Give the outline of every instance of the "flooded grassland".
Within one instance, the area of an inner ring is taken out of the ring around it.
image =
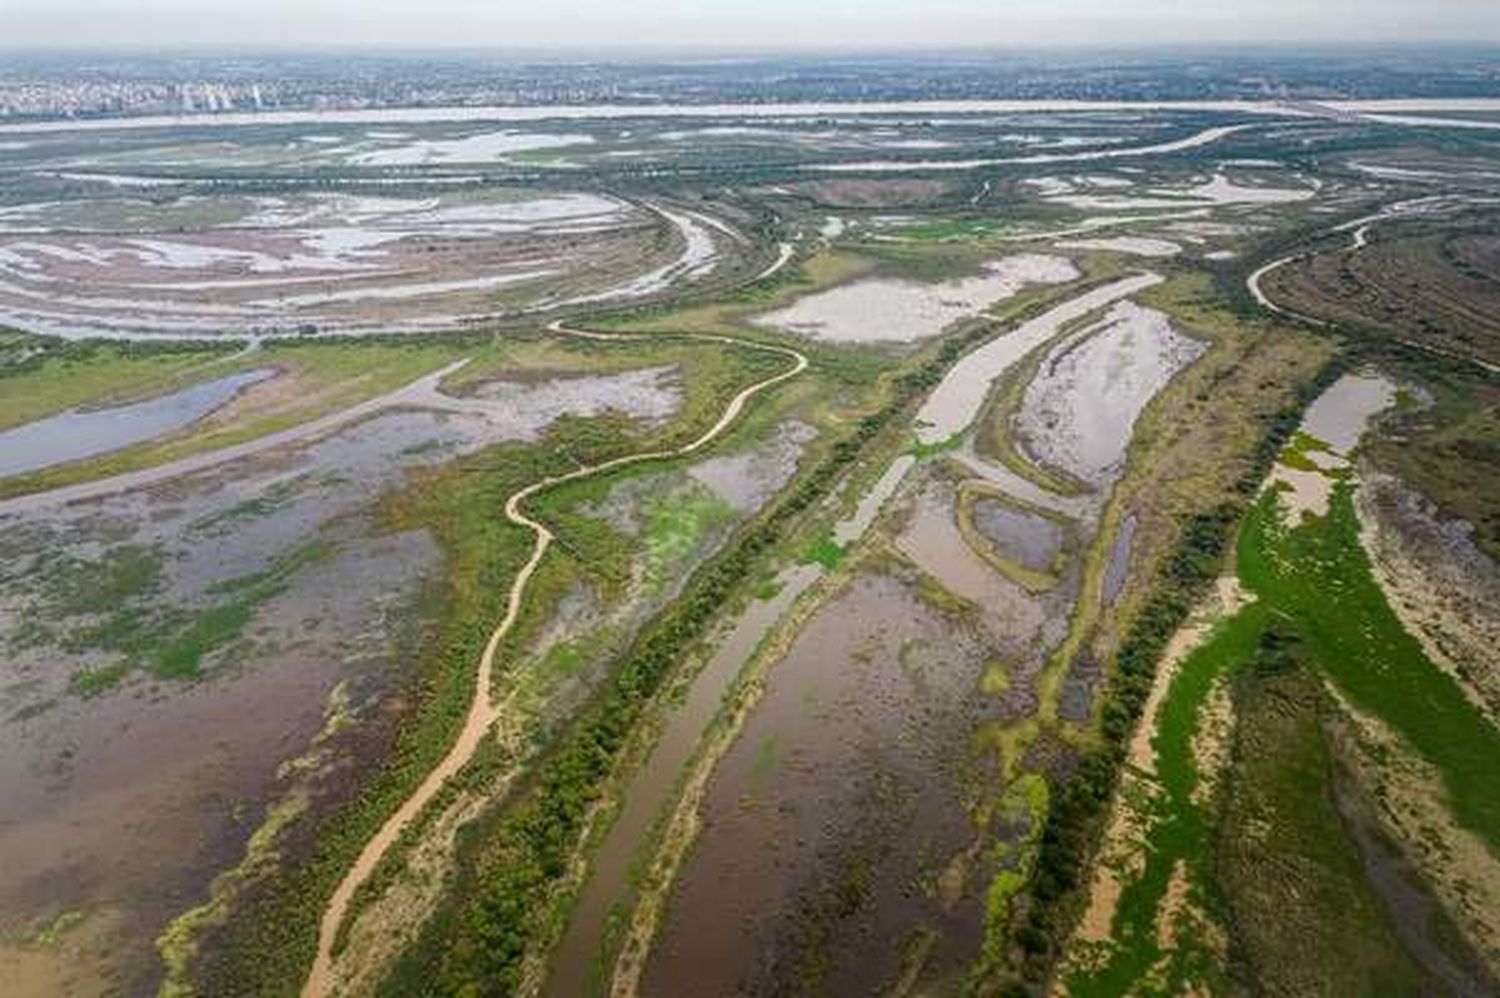
[[[604,416],[644,434],[666,428],[687,400],[684,369],[711,389],[714,379],[696,359],[657,349],[637,353],[647,366],[592,376],[591,348],[573,358],[554,351],[551,370],[508,381],[503,358],[471,376],[310,435],[129,489],[62,505],[43,492],[6,516],[6,724],[6,877],[1,889],[7,939],[22,941],[61,919],[71,929],[52,950],[26,944],[7,953],[44,994],[66,973],[81,993],[109,985],[137,991],[161,974],[151,943],[172,918],[203,903],[213,874],[235,867],[252,879],[275,867],[277,853],[307,849],[313,813],[323,814],[349,796],[386,754],[427,645],[439,631],[450,567],[427,526],[395,527],[374,500],[495,445],[527,448],[564,414],[575,423]],[[169,973],[183,973],[194,935],[221,922],[236,896],[230,879],[211,904],[170,934]],[[747,501],[733,462],[704,470],[727,494],[723,506]],[[761,460],[778,466],[803,437],[794,425]]]
[[[615,992],[674,993],[685,979],[706,990],[742,993],[959,986],[983,950],[998,883],[1017,868],[1045,810],[1046,781],[1066,768],[1067,749],[1047,730],[1058,712],[1079,721],[1089,717],[1089,682],[1062,683],[1055,663],[1083,577],[1083,553],[1094,545],[1098,512],[1079,519],[1028,503],[975,473],[961,457],[898,461],[855,505],[884,511],[871,535],[833,529],[832,588],[766,663],[762,690],[692,804],[692,844],[666,897],[649,955],[623,963],[612,978]],[[1057,307],[1055,316],[1002,334],[953,367],[922,409],[945,420],[943,439],[962,436],[981,410],[988,386],[1033,347],[1049,342],[1066,319],[1086,317],[1118,297],[1151,286],[1143,277]],[[1158,336],[1117,334],[1112,367],[1176,370],[1197,355],[1172,351]],[[1165,379],[1121,398],[1107,422],[1128,428]],[[1092,387],[1074,385],[1054,404],[1080,417],[1098,404]],[[1101,464],[1122,469],[1126,436]],[[996,346],[1017,335],[1028,343],[996,355]],[[935,418],[918,416],[918,434],[932,434]],[[608,968],[592,976],[594,987],[610,988]],[[996,356],[980,374],[978,357]]]
[[[1462,434],[1423,428],[1451,418],[1446,387],[1403,394],[1363,374],[1334,383],[1273,465],[1266,447],[1336,344],[1238,298],[1267,233],[1369,213],[1406,178],[1314,169],[1347,122],[1255,123],[1228,116],[995,112],[992,118],[549,122],[278,125],[224,141],[194,129],[6,152],[37,167],[0,207],[0,312],[24,327],[75,335],[248,337],[244,348],[0,340],[0,506],[0,971],[24,993],[590,994],[985,993],[1013,986],[1115,994],[1125,986],[1321,990],[1330,953],[1362,980],[1485,994],[1494,987],[1494,677],[1490,524],[1453,518],[1453,454],[1484,456],[1488,396],[1476,393]],[[1242,513],[1236,565],[1167,647],[1138,732],[1119,739],[1141,628],[1159,627]],[[1391,461],[1383,419],[1361,450],[1368,417],[1393,405],[1437,457]],[[1079,800],[1107,800],[1117,746],[1126,770],[1098,863]],[[443,768],[473,704],[486,721],[474,752]],[[691,180],[741,160],[758,164],[754,188]],[[561,476],[522,504],[507,520],[507,496]],[[311,342],[255,341],[263,331],[301,329]],[[341,341],[323,334],[404,331],[414,336]],[[325,174],[344,180],[326,193],[296,183]]]

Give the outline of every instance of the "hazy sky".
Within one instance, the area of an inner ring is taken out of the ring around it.
[[[1210,42],[1500,40],[1500,0],[528,0],[20,0],[0,0],[0,47],[177,46],[333,47],[337,46],[509,48],[700,48],[729,49],[996,46]]]

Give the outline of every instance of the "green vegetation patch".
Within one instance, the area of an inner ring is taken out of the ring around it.
[[[73,691],[82,697],[89,698],[100,695],[114,688],[124,679],[130,668],[129,663],[121,661],[110,665],[84,669],[75,674],[71,683]]]
[[[1071,974],[1066,983],[1071,995],[1120,995],[1149,974],[1163,984],[1162,993],[1182,993],[1190,986],[1204,986],[1216,980],[1215,955],[1207,949],[1205,939],[1188,936],[1169,950],[1163,946],[1158,924],[1173,874],[1181,868],[1197,895],[1191,898],[1200,909],[1213,907],[1202,887],[1213,879],[1210,867],[1212,818],[1192,797],[1200,778],[1192,744],[1204,705],[1215,681],[1228,670],[1253,659],[1268,616],[1263,604],[1253,604],[1217,626],[1211,637],[1183,662],[1163,699],[1152,744],[1160,790],[1151,805],[1144,868],[1122,890],[1113,920],[1108,958],[1099,967]]]
[[[204,659],[239,639],[261,605],[284,592],[296,571],[327,556],[329,548],[315,541],[277,559],[265,570],[226,581],[206,590],[219,601],[199,610],[157,604],[151,597],[160,590],[161,556],[156,550],[120,544],[95,562],[70,563],[43,584],[49,611],[65,618],[93,618],[70,628],[64,635],[48,637],[70,651],[105,651],[122,657],[117,661],[83,671],[74,677],[73,690],[84,696],[99,695],[119,683],[132,667],[144,667],[159,679],[195,679],[201,675]]]
[[[1225,776],[1226,798],[1212,850],[1237,948],[1258,991],[1273,994],[1432,994],[1438,982],[1426,979],[1400,943],[1388,911],[1367,880],[1359,851],[1345,828],[1334,799],[1335,762],[1321,717],[1334,708],[1314,675],[1299,662],[1295,639],[1272,626],[1264,634],[1254,666],[1241,672],[1233,687],[1237,715],[1231,766]]]
[[[50,612],[65,616],[105,613],[119,608],[123,602],[152,594],[160,587],[163,561],[160,548],[131,544],[120,544],[108,549],[99,558],[92,560],[68,557],[48,566],[40,593],[47,603]]]
[[[934,218],[912,224],[899,226],[889,230],[889,234],[897,238],[920,241],[942,242],[958,240],[976,240],[1015,230],[1016,226],[989,218]]]
[[[690,482],[682,488],[663,494],[648,502],[644,510],[644,528],[646,552],[645,577],[647,589],[654,593],[662,592],[680,573],[682,563],[694,555],[709,532],[730,522],[734,517],[734,510],[712,490],[695,482]]]
[[[802,563],[807,564],[817,564],[829,571],[836,569],[844,558],[847,552],[846,546],[839,544],[833,537],[831,532],[825,532],[809,545],[802,554]]]
[[[1455,373],[1451,366],[1428,361],[1416,362],[1408,359],[1403,368],[1430,390],[1431,405],[1399,407],[1380,432],[1365,441],[1362,451],[1380,467],[1393,471],[1412,488],[1431,499],[1445,515],[1463,519],[1474,526],[1474,542],[1492,558],[1500,560],[1500,385],[1493,376],[1486,380]]]
[[[1337,482],[1328,514],[1288,526],[1274,489],[1264,492],[1244,522],[1236,551],[1240,581],[1258,597],[1186,659],[1163,701],[1152,741],[1161,793],[1149,807],[1144,868],[1120,893],[1106,960],[1068,977],[1072,994],[1117,995],[1148,976],[1170,993],[1216,984],[1216,957],[1192,934],[1180,935],[1170,951],[1162,946],[1159,925],[1174,868],[1188,870],[1189,896],[1202,911],[1225,918],[1231,946],[1249,962],[1239,970],[1273,993],[1418,993],[1431,983],[1403,950],[1333,802],[1334,765],[1322,719],[1333,707],[1319,684],[1325,676],[1356,706],[1395,728],[1442,775],[1455,818],[1493,845],[1500,839],[1500,807],[1485,789],[1500,762],[1500,739],[1449,676],[1433,664],[1396,618],[1375,581],[1360,541],[1350,482]],[[1205,812],[1193,795],[1199,776],[1192,743],[1212,682],[1235,669],[1235,701],[1240,710],[1227,801],[1220,815]]]
[[[1495,848],[1500,848],[1500,797],[1494,793],[1495,774],[1500,771],[1500,735],[1451,677],[1428,658],[1417,640],[1404,629],[1372,574],[1369,558],[1361,545],[1351,483],[1336,482],[1327,517],[1308,517],[1296,527],[1285,524],[1273,492],[1263,496],[1246,524],[1239,547],[1240,580],[1275,612],[1293,620],[1310,656],[1359,710],[1375,715],[1395,729],[1442,774],[1455,818]]]

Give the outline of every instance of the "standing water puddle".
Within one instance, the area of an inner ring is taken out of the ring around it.
[[[1132,513],[1121,524],[1113,545],[1101,579],[1101,598],[1106,605],[1113,605],[1122,590],[1127,577],[1134,536],[1138,525],[1138,517]]]
[[[937,283],[922,283],[909,280],[878,278],[854,282],[801,298],[787,307],[756,318],[757,325],[788,330],[830,342],[907,341],[929,337],[999,301],[1013,296],[1028,284],[1057,284],[1077,279],[1078,271],[1067,258],[1024,253],[991,263],[980,275]]]
[[[1395,401],[1396,385],[1380,375],[1355,374],[1343,376],[1314,401],[1305,414],[1300,431],[1328,448],[1308,448],[1304,456],[1314,467],[1295,467],[1280,459],[1273,468],[1268,487],[1282,489],[1282,502],[1294,523],[1304,514],[1324,515],[1333,491],[1334,480],[1329,473],[1348,467],[1349,458],[1371,420]]]
[[[678,778],[699,744],[701,735],[718,710],[726,692],[763,637],[808,587],[822,574],[817,565],[803,565],[785,570],[776,579],[780,589],[770,600],[755,600],[742,614],[704,669],[693,680],[683,703],[671,712],[660,738],[645,763],[631,776],[620,813],[593,858],[591,874],[578,898],[558,949],[548,990],[554,994],[581,995],[602,991],[602,981],[592,979],[609,917],[617,902],[627,902],[633,861],[657,819],[671,801]]]
[[[192,423],[221,406],[245,388],[275,376],[273,368],[236,373],[164,396],[131,404],[96,410],[75,409],[0,432],[0,477],[16,475],[103,454],[149,440]]]
[[[975,501],[973,508],[974,527],[993,545],[999,554],[1035,571],[1050,571],[1066,539],[1063,527],[1053,519],[991,498],[982,498]]]

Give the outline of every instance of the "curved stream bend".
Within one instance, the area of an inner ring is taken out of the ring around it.
[[[730,401],[716,423],[698,438],[676,449],[654,450],[620,457],[534,482],[509,495],[503,508],[508,521],[532,531],[534,539],[531,555],[515,576],[509,592],[506,612],[492,633],[477,663],[474,691],[464,723],[452,747],[410,795],[367,842],[328,900],[320,922],[317,953],[301,992],[303,998],[323,998],[331,993],[333,981],[333,947],[351,901],[411,820],[415,819],[451,776],[455,775],[474,755],[486,734],[503,718],[509,700],[493,704],[489,698],[497,650],[518,619],[526,587],[555,537],[543,523],[528,516],[523,507],[527,500],[546,489],[636,463],[683,456],[699,450],[720,436],[737,418],[753,395],[800,374],[809,365],[806,356],[797,350],[734,337],[699,334],[679,334],[673,338],[718,343],[775,353],[794,360],[791,367],[745,388]],[[561,319],[548,326],[553,333],[597,340],[637,340],[649,338],[641,335],[595,333],[569,326]]]

